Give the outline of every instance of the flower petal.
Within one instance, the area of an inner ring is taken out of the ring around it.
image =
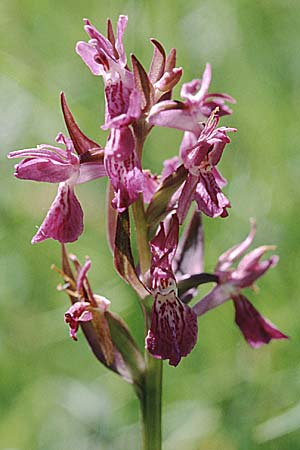
[[[194,197],[198,205],[199,210],[206,214],[208,216],[214,218],[219,216],[224,217],[228,216],[227,210],[230,206],[230,202],[222,192],[217,183],[212,173],[208,172],[200,175],[198,184],[195,192]]]
[[[79,322],[83,322],[90,321],[93,319],[92,313],[85,309],[91,305],[87,302],[76,302],[66,312],[64,317],[65,323],[69,324],[70,330],[70,337],[77,341],[77,337],[76,334],[78,330],[79,326]]]
[[[78,168],[72,164],[65,162],[65,163],[56,161],[56,160],[40,157],[36,158],[27,158],[25,159],[15,166],[15,171],[14,175],[18,178],[28,180],[45,182],[56,183],[68,180],[70,178],[78,171]]]
[[[190,131],[196,134],[200,132],[202,128],[199,124],[197,118],[185,105],[180,102],[173,101],[169,100],[165,100],[160,102],[152,107],[148,116],[148,120],[151,125],[155,125],[165,127],[174,128],[185,131]]]
[[[78,239],[83,230],[83,213],[80,205],[74,193],[73,187],[67,183],[61,183],[59,186],[57,195],[48,212],[43,222],[38,231],[31,241],[34,244],[49,238],[55,239],[62,243],[72,242]]]
[[[123,212],[131,204],[136,200],[139,194],[143,191],[144,179],[144,175],[141,169],[141,164],[135,150],[135,141],[131,130],[127,127],[123,127],[120,129],[112,129],[105,150],[105,160],[104,160],[106,169],[115,191],[115,197],[112,202],[112,204],[119,212]]]
[[[187,214],[192,201],[195,196],[195,191],[198,185],[199,179],[199,177],[193,175],[189,173],[188,173],[187,177],[179,198],[177,212],[179,223],[182,224]],[[200,206],[198,210],[201,210]]]
[[[231,265],[235,261],[242,256],[242,255],[249,247],[252,243],[255,236],[256,230],[256,224],[254,220],[250,221],[251,228],[249,233],[247,237],[240,243],[232,247],[225,252],[219,257],[217,266],[216,267],[216,272],[221,271],[226,271]]]
[[[79,176],[77,180],[76,179],[76,184],[80,184],[89,181],[106,176],[107,176],[106,170],[103,163],[101,162],[96,161],[94,162],[89,162],[80,164]]]
[[[137,90],[134,89],[130,94],[128,94],[128,91],[123,88],[121,82],[119,86],[125,91],[122,93],[117,93],[117,89],[113,95],[109,92],[108,88],[106,89],[107,103],[107,107],[108,111],[105,124],[101,127],[104,131],[109,128],[120,128],[128,125],[140,117],[141,113],[140,96]],[[126,109],[124,112],[124,95],[126,102]],[[128,99],[126,98],[127,94],[129,95]],[[109,89],[112,89],[112,85],[111,85]],[[119,94],[119,99],[117,98]],[[108,93],[110,96],[109,98]]]
[[[183,304],[176,296],[174,290],[167,295],[164,296],[158,293],[155,298],[151,314],[151,325],[146,340],[146,347],[151,354],[156,358],[161,359],[169,359],[169,364],[175,366],[180,362],[181,358],[189,354],[195,345],[197,340],[197,332],[198,328],[196,315],[188,306]]]
[[[121,64],[125,67],[126,65],[126,55],[124,50],[123,41],[123,36],[127,25],[128,19],[128,17],[124,15],[120,15],[118,20],[117,27],[117,34],[115,46],[117,51],[119,55],[119,60]]]
[[[233,298],[235,309],[235,320],[246,340],[252,348],[257,348],[268,343],[273,339],[288,339],[288,337],[280,331],[268,320],[263,317],[243,295],[238,296]]]
[[[158,176],[154,174],[153,174],[148,170],[143,170],[144,178],[144,188],[143,193],[144,203],[150,203],[151,199],[152,201],[153,196],[159,185]]]
[[[82,42],[78,42],[76,46],[76,50],[77,54],[81,57],[84,62],[89,68],[94,75],[99,76],[104,75],[105,73],[103,66],[104,65],[99,64],[95,59],[98,53],[95,47],[92,45],[88,43],[84,42],[80,41]]]

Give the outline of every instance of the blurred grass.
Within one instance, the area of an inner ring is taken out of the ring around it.
[[[93,77],[73,50],[77,40],[87,40],[82,27],[82,17],[88,17],[100,30],[104,30],[106,18],[111,17],[114,23],[121,12],[130,16],[125,42],[128,55],[132,50],[146,66],[150,60],[152,49],[148,39],[155,36],[168,49],[174,46],[178,51],[178,64],[184,67],[184,81],[201,76],[205,63],[211,62],[213,69],[212,91],[228,92],[238,100],[233,116],[223,121],[239,129],[222,160],[222,172],[230,181],[226,191],[233,205],[228,220],[205,220],[207,269],[212,271],[218,254],[245,236],[249,229],[248,217],[256,217],[258,225],[257,244],[276,243],[281,260],[279,266],[258,283],[262,291],[258,295],[248,294],[261,311],[291,337],[290,342],[276,342],[257,351],[249,349],[233,323],[233,307],[228,304],[204,317],[199,324],[199,343],[192,355],[184,360],[176,370],[166,365],[164,380],[164,434],[166,450],[250,450],[300,449],[300,427],[299,408],[300,394],[299,299],[299,172],[300,162],[298,136],[299,121],[300,5],[296,0],[262,0],[251,2],[246,0],[136,1],[94,1],[85,2],[38,0],[2,0],[0,4],[1,37],[0,60],[1,117],[0,264],[1,305],[0,348],[0,449],[31,450],[97,450],[139,449],[138,406],[131,389],[115,376],[108,373],[93,359],[81,335],[78,344],[72,343],[62,319],[68,300],[55,290],[58,276],[49,270],[51,263],[59,264],[59,248],[53,241],[32,247],[30,240],[55,194],[56,187],[14,180],[11,174],[13,164],[4,157],[8,151],[53,142],[57,132],[64,129],[58,98],[59,91],[64,90],[73,112],[81,126],[92,138],[104,144],[106,135],[98,129],[103,120],[102,80]],[[88,253],[93,262],[90,277],[94,290],[111,299],[115,310],[124,316],[142,346],[141,318],[138,307],[131,297],[131,290],[116,277],[106,241],[104,209],[105,181],[100,179],[77,189],[85,210],[85,232],[80,241],[68,248],[82,258]],[[181,134],[172,130],[158,129],[153,131],[145,150],[144,164],[154,170],[160,170],[163,159],[177,153]]]

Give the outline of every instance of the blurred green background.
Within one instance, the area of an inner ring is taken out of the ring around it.
[[[300,449],[299,251],[299,145],[300,5],[297,0],[229,0],[101,1],[0,0],[1,110],[0,268],[1,304],[0,327],[0,450],[77,450],[139,449],[138,405],[131,387],[99,365],[90,352],[81,332],[77,344],[71,341],[62,317],[69,300],[55,289],[60,278],[49,268],[52,263],[59,265],[59,247],[53,240],[31,247],[30,240],[45,214],[56,191],[56,186],[20,181],[13,178],[13,161],[6,160],[6,152],[34,146],[38,143],[53,143],[57,132],[65,130],[59,106],[59,91],[64,90],[76,119],[89,136],[105,144],[105,133],[98,128],[103,122],[103,101],[102,80],[93,76],[74,51],[75,41],[87,39],[82,26],[82,18],[87,17],[103,32],[107,16],[115,23],[120,13],[129,15],[129,23],[125,39],[127,54],[133,51],[147,68],[152,52],[149,37],[155,37],[169,49],[176,46],[178,53],[178,64],[184,67],[183,82],[201,76],[205,63],[209,61],[214,69],[211,91],[227,92],[237,99],[233,115],[222,122],[238,128],[220,166],[229,183],[225,190],[233,205],[228,219],[205,220],[207,270],[212,270],[220,253],[243,238],[249,230],[248,217],[256,217],[258,226],[256,245],[277,243],[281,263],[259,282],[260,293],[246,293],[260,311],[291,337],[290,341],[275,342],[254,352],[247,346],[233,321],[233,306],[229,303],[203,317],[199,323],[199,336],[197,348],[176,369],[165,365],[164,380],[164,450],[295,450]],[[105,179],[78,187],[77,191],[85,211],[85,232],[79,242],[68,247],[82,259],[87,253],[93,260],[90,278],[94,291],[111,298],[112,308],[126,319],[139,342],[143,346],[140,311],[128,287],[116,276],[106,241],[104,206],[105,196]],[[182,133],[173,130],[155,129],[146,145],[144,165],[160,172],[162,160],[177,153]]]

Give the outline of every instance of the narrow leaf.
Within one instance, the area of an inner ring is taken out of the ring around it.
[[[124,280],[129,283],[141,298],[145,298],[149,293],[140,280],[136,272],[135,268],[134,261],[131,249],[130,236],[130,226],[128,209],[122,213],[118,215],[115,238],[114,259],[115,268]]]
[[[109,369],[115,372],[128,382],[132,384],[134,381],[126,365],[120,352],[115,348],[114,351],[114,361],[109,365],[108,365],[99,342],[99,338],[97,333],[95,333],[95,328],[91,322],[82,322],[80,325],[87,341],[92,351],[98,360]]]
[[[114,197],[114,190],[110,181],[109,180],[107,187],[107,199],[106,203],[107,205],[107,238],[109,246],[112,252],[113,254],[114,252],[115,242],[118,213],[116,209],[112,207],[112,201]]]
[[[181,164],[174,173],[168,176],[163,182],[161,186],[158,190],[154,195],[148,207],[146,212],[146,216],[147,222],[150,227],[154,228],[168,211],[168,205],[172,196],[184,181],[186,177],[187,173],[187,169]]]
[[[142,355],[129,330],[126,324],[120,317],[110,311],[106,311],[105,316],[109,325],[110,331],[114,344],[122,356],[127,369],[128,370],[133,381],[136,385],[141,385],[141,378],[145,370],[145,363]]]

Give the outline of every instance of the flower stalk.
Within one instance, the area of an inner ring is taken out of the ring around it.
[[[143,394],[140,398],[142,425],[143,450],[161,450],[162,446],[162,433],[161,429],[162,421],[162,384],[163,364],[162,360],[156,359],[154,358],[146,352],[145,356],[147,369],[145,374]]]

